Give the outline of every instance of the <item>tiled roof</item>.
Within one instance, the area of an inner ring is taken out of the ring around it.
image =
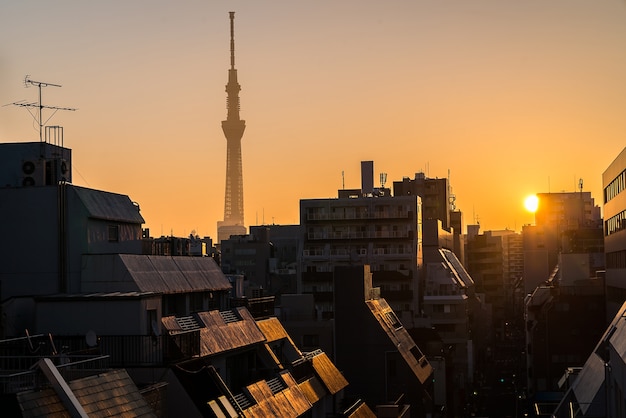
[[[155,417],[155,415],[125,370],[117,370],[97,375],[68,382],[70,388],[87,414],[91,417],[107,417],[114,416],[137,417]],[[71,417],[61,400],[51,387],[40,391],[29,391],[16,394],[24,417]]]

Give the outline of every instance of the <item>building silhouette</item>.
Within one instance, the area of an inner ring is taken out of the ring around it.
[[[227,100],[227,119],[222,122],[222,128],[227,141],[226,177],[224,214],[224,221],[218,221],[218,244],[232,235],[238,235],[245,234],[243,203],[243,183],[241,141],[245,128],[245,121],[241,119],[239,114],[240,106],[239,92],[241,88],[237,79],[237,71],[235,67],[234,20],[234,12],[229,12],[230,18],[230,68],[228,72],[228,82],[226,86]]]

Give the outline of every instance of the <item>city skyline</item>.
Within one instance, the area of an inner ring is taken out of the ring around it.
[[[249,123],[242,145],[246,224],[298,224],[300,199],[336,197],[337,189],[360,187],[360,161],[373,160],[376,181],[380,172],[388,173],[387,185],[423,170],[428,177],[450,177],[457,208],[463,211],[465,226],[478,218],[483,229],[518,229],[534,220],[522,204],[529,193],[577,191],[579,178],[601,206],[602,173],[623,147],[626,128],[626,3],[620,0],[529,2],[487,0],[470,4],[459,0],[443,3],[431,1],[358,2],[294,4],[282,1],[267,5],[254,2],[115,2],[92,4],[70,1],[7,4],[2,6],[4,44],[0,50],[0,106],[18,101],[37,101],[36,88],[25,89],[21,82],[28,73],[33,79],[64,86],[43,88],[44,105],[78,108],[76,112],[58,112],[47,124],[65,127],[64,145],[73,150],[74,184],[125,194],[138,203],[152,235],[188,235],[191,231],[217,238],[215,224],[223,215],[226,142],[220,125],[226,114],[224,85],[229,64],[228,11],[237,12],[237,68],[240,72],[241,117]],[[0,107],[0,142],[39,141],[36,123],[22,107]]]

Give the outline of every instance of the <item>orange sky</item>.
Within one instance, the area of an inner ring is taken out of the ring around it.
[[[534,220],[523,208],[524,197],[533,192],[575,191],[580,177],[600,205],[602,173],[626,144],[626,2],[622,0],[513,0],[295,1],[120,1],[92,2],[57,0],[4,2],[0,7],[0,105],[22,100],[37,101],[37,89],[23,87],[23,76],[64,86],[44,89],[43,104],[79,108],[76,112],[57,112],[48,124],[64,126],[64,144],[73,150],[74,184],[130,195],[139,205],[153,236],[196,233],[216,237],[216,222],[223,218],[226,146],[220,123],[226,118],[226,85],[229,65],[229,11],[236,11],[236,65],[241,86],[241,116],[248,124],[243,139],[244,198],[246,225],[299,223],[299,199],[335,197],[345,171],[346,188],[360,187],[360,160],[374,160],[376,184],[380,171],[388,173],[388,184],[422,170],[431,177],[449,177],[466,225],[477,217],[484,229],[518,229]],[[25,108],[0,106],[0,142],[38,141],[36,126]]]

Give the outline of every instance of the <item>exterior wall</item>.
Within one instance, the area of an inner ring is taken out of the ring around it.
[[[0,289],[3,300],[14,296],[51,294],[61,292],[58,268],[59,251],[57,213],[57,187],[48,186],[46,187],[14,188],[0,188],[0,219],[2,219],[0,249],[2,260],[0,267]]]
[[[150,335],[148,310],[154,310],[157,324],[160,324],[161,312],[161,297],[155,296],[145,298],[133,297],[113,298],[115,297],[84,297],[49,299],[39,299],[36,308],[36,332],[43,333],[51,333],[55,335],[85,335],[88,331],[92,331],[99,335]]]
[[[621,152],[605,171],[602,176],[604,193],[604,242],[606,258],[607,314],[607,320],[611,319],[626,299],[626,221],[621,221],[622,228],[609,232],[609,220],[619,218],[626,209],[626,186],[623,173],[626,169],[626,147]]]
[[[245,296],[253,296],[250,291],[262,289],[266,291],[270,289],[269,261],[270,257],[270,243],[266,241],[260,241],[251,235],[246,235],[242,236],[232,236],[228,239],[221,242],[221,265],[223,273],[232,274],[243,274],[245,277],[247,289],[243,288]]]

